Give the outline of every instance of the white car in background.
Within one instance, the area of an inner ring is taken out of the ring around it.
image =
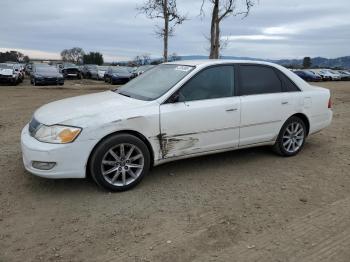
[[[319,75],[320,77],[321,75],[322,80],[326,81],[331,80],[332,80],[331,77],[331,76],[328,72],[324,72],[320,69],[311,69],[309,70]]]
[[[336,81],[341,80],[341,76],[335,72],[329,69],[324,69],[320,70],[320,72],[330,78],[331,80]]]
[[[18,83],[22,81],[20,73],[18,69],[16,70],[15,66],[13,64],[1,63],[0,64],[0,83],[5,83],[13,85],[17,85]]]
[[[256,146],[271,145],[277,153],[283,156],[293,156],[301,151],[308,136],[321,130],[331,123],[332,115],[329,89],[312,86],[284,67],[272,63],[251,61],[225,60],[201,60],[199,61],[181,61],[163,64],[147,71],[118,89],[60,100],[43,106],[35,112],[29,124],[22,131],[21,140],[24,166],[30,173],[47,178],[85,178],[89,172],[98,185],[112,191],[122,191],[132,188],[149,172],[150,168],[166,162],[203,155]]]
[[[104,76],[109,67],[107,66],[98,66],[97,69],[98,77],[97,75],[97,80],[104,80]]]

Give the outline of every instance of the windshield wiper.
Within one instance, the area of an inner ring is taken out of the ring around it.
[[[130,95],[120,92],[116,92],[119,94],[127,97],[132,97]]]

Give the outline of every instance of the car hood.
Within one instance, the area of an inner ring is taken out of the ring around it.
[[[128,78],[132,76],[133,75],[129,73],[119,72],[121,73],[117,72],[119,73],[113,73],[112,76],[115,77],[124,77]]]
[[[111,91],[106,91],[104,92],[96,93],[59,100],[45,105],[39,108],[34,114],[35,119],[41,123],[47,125],[62,124],[83,127],[100,123],[121,119],[124,111],[131,111],[143,106],[148,103],[146,101],[138,100],[123,96]]]
[[[59,77],[62,75],[58,73],[46,72],[41,72],[39,73],[40,72],[34,74],[35,76],[50,77]]]

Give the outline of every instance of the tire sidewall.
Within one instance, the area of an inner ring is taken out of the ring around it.
[[[150,154],[148,149],[144,142],[138,138],[132,135],[126,134],[118,134],[111,137],[105,139],[98,144],[94,150],[89,164],[90,168],[91,175],[95,182],[100,186],[108,190],[113,191],[124,191],[132,188],[138,184],[149,171],[150,167]],[[132,144],[138,147],[141,151],[144,157],[144,167],[141,173],[137,179],[128,185],[120,187],[121,186],[114,186],[107,182],[103,177],[101,167],[101,163],[106,152],[113,147],[121,143],[125,143]]]

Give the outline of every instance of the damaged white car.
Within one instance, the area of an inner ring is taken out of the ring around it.
[[[6,83],[12,85],[16,85],[21,81],[18,69],[16,72],[15,67],[16,66],[12,64],[0,63],[0,83]]]
[[[202,155],[255,146],[271,145],[279,155],[292,156],[300,152],[308,136],[331,124],[332,114],[329,89],[312,86],[285,68],[275,64],[265,62],[226,60],[202,60],[200,61],[181,61],[159,65],[136,78],[117,90],[104,92],[65,99],[44,105],[35,112],[29,124],[24,127],[21,138],[24,166],[30,172],[41,177],[52,178],[83,178],[90,174],[98,185],[113,191],[127,190],[139,183],[152,167],[170,161]]]

